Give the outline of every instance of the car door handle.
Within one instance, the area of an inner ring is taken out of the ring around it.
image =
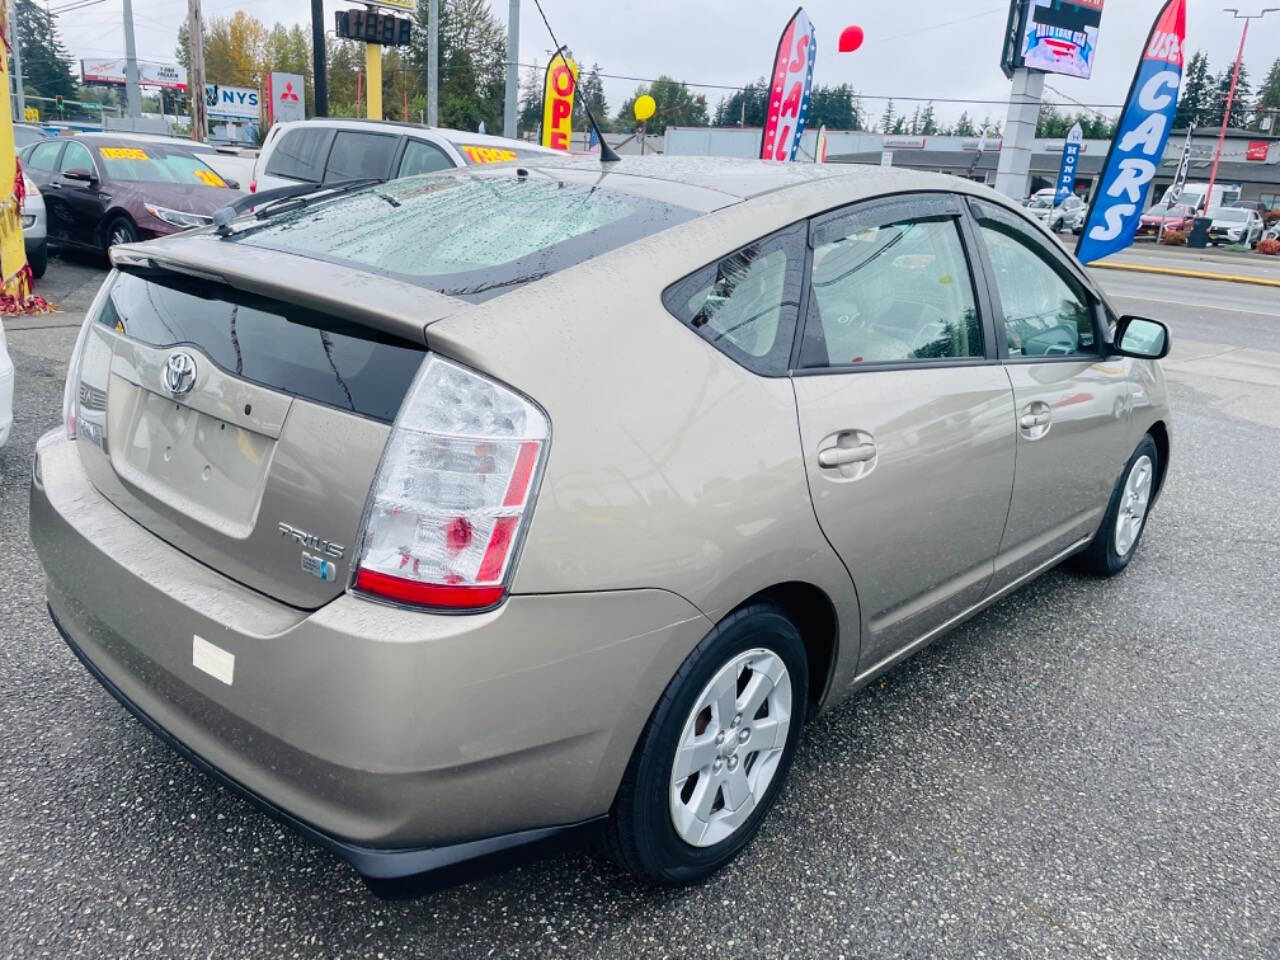
[[[1020,419],[1020,425],[1025,429],[1033,429],[1037,427],[1044,426],[1050,423],[1050,415],[1047,413],[1024,413]]]
[[[874,443],[862,443],[856,446],[848,447],[829,447],[818,452],[818,464],[824,468],[835,468],[852,464],[868,462],[876,458],[877,449]]]
[[[50,181],[45,189],[62,189],[62,184],[57,181]]]

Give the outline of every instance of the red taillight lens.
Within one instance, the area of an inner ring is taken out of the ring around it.
[[[545,414],[512,389],[450,361],[430,354],[405,402],[388,442],[370,500],[355,585],[356,590],[399,602],[454,609],[473,609],[495,605],[504,597],[521,535],[532,506],[535,485],[550,429]]]
[[[256,193],[258,186],[256,180],[250,182],[249,187],[249,193]]]

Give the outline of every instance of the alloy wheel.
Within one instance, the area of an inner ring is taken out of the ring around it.
[[[1125,557],[1132,549],[1141,531],[1150,502],[1153,474],[1153,464],[1149,456],[1143,455],[1133,465],[1126,479],[1114,532],[1114,545],[1117,556]]]
[[[791,678],[780,656],[763,648],[746,651],[726,663],[703,689],[688,716],[676,750],[670,781],[670,811],[675,832],[684,842],[696,847],[709,847],[724,840],[745,823],[770,786],[786,747],[792,712]]]

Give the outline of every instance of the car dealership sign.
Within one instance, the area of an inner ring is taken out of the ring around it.
[[[213,84],[205,84],[205,100],[209,118],[256,121],[260,118],[260,97],[257,89]]]

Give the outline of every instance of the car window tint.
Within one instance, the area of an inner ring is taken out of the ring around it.
[[[26,165],[37,170],[49,172],[53,170],[58,158],[58,154],[63,145],[60,141],[52,140],[48,142],[38,144],[31,152]]]
[[[984,357],[984,343],[970,271],[956,220],[953,216],[902,221],[858,230],[818,246],[814,252],[811,294],[801,366],[815,367],[975,358]]]
[[[397,146],[398,138],[393,136],[372,134],[352,131],[337,131],[323,179],[327,183],[362,178],[388,178],[392,158]]]
[[[319,182],[325,159],[325,149],[332,131],[324,127],[304,127],[289,129],[281,136],[275,148],[271,153],[265,171],[266,175],[304,181]]]
[[[779,375],[788,370],[802,287],[805,226],[800,225],[758,241],[698,271],[669,287],[662,298],[668,310],[719,350],[746,367],[762,374]]]
[[[1093,355],[1097,352],[1093,315],[1087,296],[1077,283],[1067,281],[1048,261],[1047,255],[1035,250],[1027,239],[1000,225],[983,223],[981,231],[989,256],[1003,314],[1006,343],[1010,357]]]
[[[453,168],[454,164],[440,148],[424,141],[409,139],[406,144],[397,174],[398,177],[403,177],[435,172]]]
[[[69,142],[66,147],[58,167],[59,171],[64,173],[69,170],[76,168],[94,171],[95,167],[89,150],[82,144],[74,142]]]

